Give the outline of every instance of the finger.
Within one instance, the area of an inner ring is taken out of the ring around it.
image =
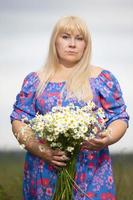
[[[90,147],[86,145],[83,145],[81,148],[81,150],[90,150]]]
[[[92,144],[94,145],[92,145],[88,144],[90,145],[83,145],[81,149],[93,150],[101,147],[101,145]]]
[[[97,138],[89,140],[89,142],[84,142],[84,144],[82,146],[83,149],[86,149],[84,148],[92,150],[93,149],[99,149],[103,147],[105,143],[104,139],[95,139]]]
[[[58,156],[54,155],[56,156],[53,156],[53,160],[58,161],[62,161],[60,162],[64,161],[68,161],[69,159],[66,155]]]
[[[57,166],[61,167],[66,166],[66,163],[65,162],[61,162],[53,160],[52,161],[51,163]]]
[[[99,143],[92,142],[88,145],[84,145],[87,146],[90,148],[97,148],[101,146],[103,144]]]
[[[95,151],[99,151],[102,147],[103,149],[103,145],[96,145],[95,146],[91,146],[90,145],[89,150]]]
[[[92,139],[91,140],[85,141],[84,141],[83,145],[89,145],[87,146],[92,145],[94,144],[92,143],[94,143]]]
[[[53,155],[56,155],[61,156],[65,155],[65,152],[60,150],[53,150]]]
[[[107,133],[106,132],[102,132],[99,134],[100,138],[102,138],[107,137]]]
[[[104,144],[104,139],[106,138],[99,139],[95,139],[97,138],[93,139],[92,143],[95,147],[95,144],[97,146],[98,145],[99,146]]]
[[[108,141],[109,141],[108,137],[105,137],[101,139],[95,139],[95,143],[98,149],[99,147],[100,149],[103,148],[108,145]]]
[[[108,134],[104,133],[102,133],[102,138],[100,139],[95,139],[95,142],[96,144],[107,145],[107,144],[110,139]]]
[[[89,147],[88,146],[81,148],[84,150],[85,149],[91,151],[97,151],[101,149],[101,147],[91,147],[93,146]]]

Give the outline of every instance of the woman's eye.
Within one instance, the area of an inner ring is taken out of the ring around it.
[[[83,39],[83,37],[77,37],[77,41],[78,40],[82,41]]]
[[[63,35],[62,37],[63,39],[67,39],[70,38],[66,35]]]

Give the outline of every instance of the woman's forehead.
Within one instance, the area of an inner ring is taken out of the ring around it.
[[[63,30],[65,31],[60,32],[60,36],[61,34],[65,34],[69,36],[73,35],[76,36],[83,36],[83,34],[81,32],[77,31],[67,31]]]

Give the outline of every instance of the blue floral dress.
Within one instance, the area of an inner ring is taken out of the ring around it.
[[[87,196],[81,194],[75,190],[73,192],[73,200],[115,200],[115,189],[110,155],[109,152],[108,147],[98,151],[81,150],[77,157],[76,170],[75,180],[79,186],[83,189]],[[75,98],[66,99],[66,92],[64,91],[62,100],[60,95],[66,81],[57,83],[55,82],[49,82],[41,95],[37,99],[36,94],[36,90],[39,83],[39,79],[36,72],[31,72],[25,79],[22,86],[20,93],[17,95],[12,114],[11,115],[11,121],[16,120],[22,120],[22,118],[27,117],[29,120],[33,118],[37,112],[44,114],[51,111],[52,107],[60,104],[65,107],[68,103],[72,102],[76,105],[81,107],[85,105],[84,101],[79,101]],[[33,155],[27,151],[24,168],[23,193],[23,200],[52,200],[55,189],[57,178],[57,172],[53,167],[43,160]],[[117,80],[111,72],[107,70],[103,70],[96,78],[89,79],[94,96],[93,100],[98,107],[103,107],[106,116],[108,120],[107,122],[107,126],[112,122],[117,119],[121,119],[128,123],[129,116],[126,111],[126,106],[123,99],[121,90],[119,84]]]

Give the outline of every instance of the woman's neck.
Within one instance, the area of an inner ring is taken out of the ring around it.
[[[54,75],[51,80],[54,81],[67,81],[69,77],[73,72],[75,67],[67,67],[63,65],[59,65],[57,68],[57,69]]]
[[[63,73],[72,73],[74,70],[76,66],[66,66],[62,64],[60,64],[57,68],[56,72]]]

